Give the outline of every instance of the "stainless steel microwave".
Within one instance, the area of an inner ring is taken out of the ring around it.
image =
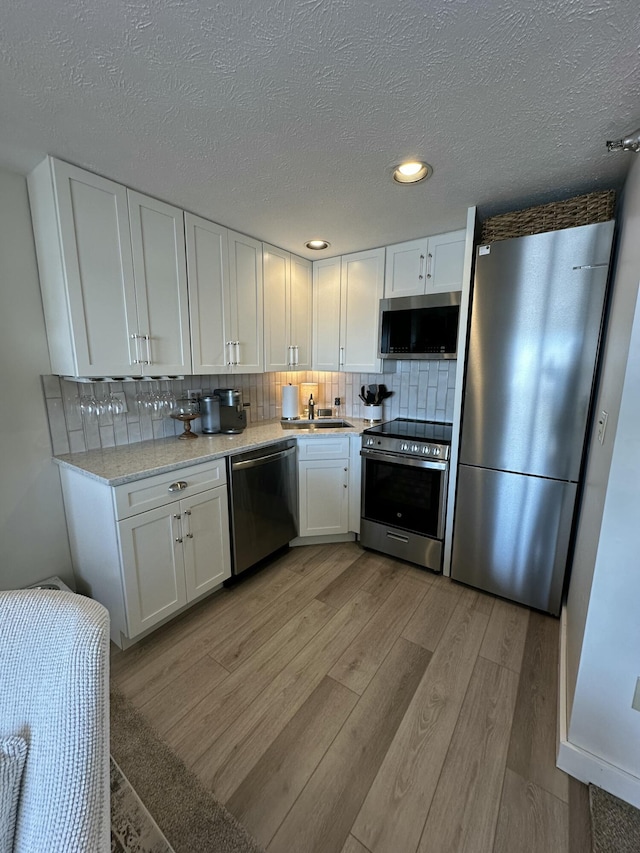
[[[385,359],[455,359],[457,355],[457,344],[461,291],[454,291],[439,294],[393,298],[380,300],[380,328],[379,357]]]

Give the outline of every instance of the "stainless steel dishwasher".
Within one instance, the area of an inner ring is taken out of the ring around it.
[[[228,472],[232,557],[232,574],[238,575],[288,543],[298,535],[296,441],[289,440],[228,457]]]

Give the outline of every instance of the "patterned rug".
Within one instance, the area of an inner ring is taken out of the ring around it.
[[[173,853],[173,849],[164,836],[112,757],[110,769],[111,813],[111,853]]]
[[[265,853],[247,831],[211,794],[157,735],[142,716],[118,690],[112,687],[110,699],[111,711],[111,733],[112,853]]]
[[[589,785],[589,791],[593,844],[593,853],[638,853],[640,849],[640,811],[632,806],[594,785]]]

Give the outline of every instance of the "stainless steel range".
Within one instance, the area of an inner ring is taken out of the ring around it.
[[[399,418],[364,430],[362,444],[362,487],[360,543],[364,546],[414,563],[441,573],[452,424]]]

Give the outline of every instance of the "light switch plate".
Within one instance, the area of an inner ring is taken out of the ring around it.
[[[604,444],[604,440],[605,434],[608,418],[608,413],[603,410],[600,414],[598,418],[598,430],[597,434],[598,440],[601,444]]]

